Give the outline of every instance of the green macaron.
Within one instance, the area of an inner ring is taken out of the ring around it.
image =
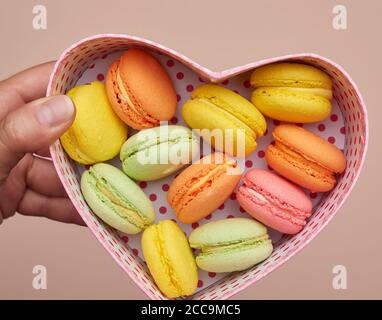
[[[198,155],[200,150],[199,138],[193,134],[191,130],[183,126],[171,125],[169,126],[163,126],[142,130],[128,139],[121,148],[120,155],[120,159],[122,162],[123,171],[131,178],[135,180],[148,181],[156,180],[170,175],[179,169],[190,163],[194,157]]]
[[[140,188],[120,170],[108,164],[100,163],[92,166],[89,170],[84,171],[81,178],[81,191],[87,203],[94,213],[105,222],[116,229],[128,234],[134,234],[138,233],[153,223],[155,217],[154,210],[151,202]]]
[[[191,247],[199,250],[196,260],[198,267],[203,270],[210,272],[231,272],[243,270],[253,266],[269,257],[273,249],[272,243],[267,233],[267,228],[260,223],[252,219],[240,218],[233,218],[231,219],[217,220],[203,225],[194,230],[190,235],[189,240]]]

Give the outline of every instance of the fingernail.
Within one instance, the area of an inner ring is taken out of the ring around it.
[[[74,106],[72,100],[68,97],[64,95],[57,95],[59,96],[54,96],[43,102],[37,109],[36,113],[36,117],[40,124],[49,127],[54,127],[58,125],[66,122],[70,120],[74,113]]]

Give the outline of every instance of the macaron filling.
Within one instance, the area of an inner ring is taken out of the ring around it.
[[[293,88],[291,87],[300,88],[320,88],[331,89],[331,85],[318,80],[302,80],[288,79],[290,80],[284,79],[278,79],[272,78],[274,79],[261,79],[251,80],[251,85],[255,87],[286,87]]]
[[[214,244],[206,245],[205,246],[198,244],[191,244],[191,248],[199,249],[200,251],[197,257],[201,257],[212,254],[221,253],[226,251],[241,250],[246,248],[250,248],[271,243],[271,240],[267,234],[250,239],[240,239],[227,242],[222,242]]]
[[[228,170],[236,168],[237,166],[236,162],[232,160],[227,160],[225,163],[216,165],[214,168],[205,168],[203,169],[185,184],[183,188],[180,188],[173,198],[171,202],[172,207],[178,212],[186,207],[198,194],[211,187],[212,183],[218,179],[221,176],[226,174]]]
[[[115,62],[115,67],[110,69],[113,87],[113,93],[124,114],[125,115],[130,118],[130,121],[144,127],[151,127],[159,125],[159,120],[152,117],[140,106],[138,101],[136,101],[125,83],[122,78],[119,71],[119,62]]]
[[[145,121],[149,122],[155,125],[159,124],[159,120],[152,118],[142,107],[141,108],[137,102],[135,104],[132,102],[136,100],[131,96],[133,95],[129,94],[126,86],[122,79],[120,74],[119,69],[117,69],[116,76],[116,82],[119,90],[119,94],[118,95],[121,101],[125,103],[133,112],[137,117],[143,117]]]
[[[92,179],[91,183],[93,184],[94,189],[93,189],[99,199],[104,203],[117,214],[120,218],[128,220],[128,222],[132,224],[138,228],[142,229],[150,225],[148,222],[146,217],[140,212],[138,208],[125,197],[109,182],[105,178],[100,176],[96,171],[91,168],[88,172],[89,175]]]
[[[316,67],[304,64],[294,63],[274,63],[257,68],[252,74],[250,81],[252,86],[257,87],[290,87],[313,88],[317,88],[332,89],[332,80],[326,73]]]
[[[222,112],[224,112],[228,118],[230,118],[234,121],[240,123],[241,126],[246,129],[246,134],[251,133],[249,134],[255,138],[262,136],[264,132],[260,131],[259,132],[257,128],[260,126],[251,125],[253,126],[247,125],[252,121],[244,115],[238,112],[231,106],[222,100],[215,97],[192,97],[192,100],[196,100],[202,103],[207,104],[212,107],[217,108]]]
[[[267,151],[276,154],[295,167],[320,180],[334,184],[336,180],[335,181],[334,173],[327,168],[320,164],[314,160],[306,156],[301,152],[295,148],[294,148],[279,140],[276,136],[275,145],[270,145]]]
[[[167,136],[159,136],[155,139],[147,140],[140,143],[132,146],[126,149],[122,149],[121,152],[120,158],[122,162],[127,161],[131,157],[135,155],[139,152],[145,151],[152,147],[157,147],[159,152],[161,145],[170,144],[174,145],[181,142],[190,142],[190,152],[191,150],[191,144],[193,140],[197,141],[196,138],[191,135],[182,135],[184,136],[179,136],[175,138],[171,138],[171,139]]]
[[[166,273],[170,281],[171,286],[175,289],[179,296],[183,295],[182,287],[181,286],[176,278],[174,269],[171,266],[170,259],[168,258],[168,254],[166,250],[163,242],[161,239],[163,238],[162,235],[163,232],[161,224],[159,224],[155,226],[156,238],[155,244],[156,243],[159,254],[157,255],[159,256],[161,260],[161,264],[165,273]]]
[[[286,202],[281,200],[274,196],[270,193],[263,189],[255,185],[248,180],[244,178],[244,185],[240,187],[238,191],[240,195],[246,198],[260,206],[265,206],[270,210],[272,214],[299,226],[304,226],[306,223],[305,219],[311,215],[311,212],[302,210]]]
[[[263,87],[259,87],[264,91],[268,91],[268,89],[274,90],[278,90],[278,92],[283,91],[288,92],[292,94],[297,93],[297,94],[301,93],[309,95],[307,96],[308,98],[310,94],[311,95],[318,96],[320,96],[326,99],[331,100],[333,94],[331,89],[322,88],[302,87],[290,87],[268,86],[270,87],[265,86]]]

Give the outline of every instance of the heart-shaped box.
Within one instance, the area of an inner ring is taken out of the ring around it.
[[[178,113],[169,123],[183,123],[180,114],[181,106],[195,87],[207,81],[221,84],[235,90],[244,96],[249,97],[251,90],[248,79],[250,70],[266,64],[282,61],[291,61],[311,64],[325,71],[333,78],[334,88],[333,112],[330,118],[320,123],[303,125],[309,129],[315,131],[344,150],[347,161],[346,171],[339,177],[337,186],[330,192],[325,194],[309,194],[315,203],[314,212],[303,230],[295,236],[283,235],[271,231],[274,248],[272,255],[264,262],[245,271],[228,274],[219,274],[199,272],[198,290],[190,299],[226,299],[257,281],[281,265],[303,248],[322,230],[335,215],[350,193],[357,180],[363,164],[367,148],[368,136],[368,125],[366,108],[357,87],[348,74],[337,64],[327,59],[314,54],[294,54],[251,63],[220,72],[214,72],[196,63],[183,55],[154,42],[137,37],[125,35],[104,34],[86,38],[68,48],[57,61],[48,86],[47,95],[63,94],[77,84],[86,83],[97,79],[102,81],[110,63],[132,45],[147,49],[157,56],[172,78],[178,94]],[[154,283],[141,254],[140,245],[140,235],[130,236],[124,235],[105,224],[94,215],[85,202],[80,190],[80,175],[84,168],[70,159],[63,150],[59,141],[50,146],[51,155],[58,174],[75,207],[97,239],[114,259],[142,290],[152,299],[166,299]],[[166,193],[173,177],[154,182],[140,182],[139,184],[153,202],[158,220],[175,218],[166,202]],[[247,216],[235,201],[235,193],[214,214],[199,222],[236,216]],[[267,133],[259,142],[257,151],[245,160],[245,167],[267,167],[263,158],[265,148],[272,140],[271,134]],[[187,234],[199,223],[189,226],[181,225]],[[279,122],[268,120],[268,132]],[[120,167],[118,158],[110,162]]]

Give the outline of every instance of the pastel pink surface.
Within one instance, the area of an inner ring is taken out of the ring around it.
[[[298,233],[306,223],[304,220],[310,216],[312,209],[312,201],[307,197],[302,189],[277,175],[265,170],[259,169],[254,169],[247,172],[243,179],[244,184],[239,189],[237,193],[237,199],[242,207],[252,216],[266,225],[274,229],[283,233],[292,234]]]

